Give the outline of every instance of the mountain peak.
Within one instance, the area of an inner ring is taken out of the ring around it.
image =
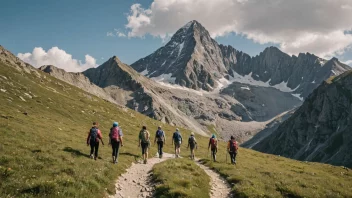
[[[184,25],[181,29],[189,29],[190,27],[194,27],[195,25],[195,27],[199,26],[203,27],[202,26],[198,21],[194,20],[191,21]]]

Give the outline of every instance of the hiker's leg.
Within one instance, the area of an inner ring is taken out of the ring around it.
[[[233,156],[232,152],[229,152],[231,161],[232,165],[233,163]]]
[[[161,154],[161,142],[159,141],[157,142],[158,148],[158,153],[160,157]]]
[[[236,159],[237,153],[235,151],[233,154],[234,163],[236,163]]]
[[[232,154],[233,163],[237,162],[235,161],[236,153],[234,151]]]
[[[142,157],[144,161],[145,159],[145,148],[144,143],[141,144],[142,152]]]
[[[145,156],[146,161],[148,158],[148,146],[146,149]]]
[[[160,143],[160,153],[158,154],[163,155],[163,146],[164,142],[162,140]]]
[[[116,142],[116,147],[115,160],[118,161],[117,159],[118,159],[119,154],[120,142]]]
[[[91,143],[90,144],[91,149],[90,154],[91,158],[92,157],[94,152],[94,149],[95,145]]]
[[[100,142],[96,142],[95,147],[95,158],[99,157],[98,156],[99,144],[99,143]]]
[[[114,156],[115,151],[114,142],[111,142],[112,152],[112,161],[114,164],[115,160],[115,154]]]

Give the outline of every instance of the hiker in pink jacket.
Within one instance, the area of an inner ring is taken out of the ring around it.
[[[110,129],[109,138],[109,145],[113,146],[112,147],[112,159],[114,164],[117,164],[118,160],[119,147],[121,146],[122,148],[123,144],[123,135],[122,130],[119,126],[118,122],[114,122],[113,125],[114,126]]]

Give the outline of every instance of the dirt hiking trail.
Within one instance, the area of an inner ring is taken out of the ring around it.
[[[210,181],[211,186],[210,197],[213,198],[231,198],[231,187],[226,180],[213,170],[203,165],[198,161],[196,161],[196,163],[199,167],[203,169],[211,179],[211,183]]]
[[[116,189],[116,194],[108,197],[113,198],[149,198],[153,197],[155,186],[151,181],[152,168],[156,164],[164,161],[170,159],[175,159],[174,154],[164,153],[162,159],[155,157],[149,159],[147,164],[143,164],[141,161],[136,163],[132,163],[132,166],[126,170],[126,172],[119,177],[115,185]],[[214,171],[196,161],[194,162],[207,173],[211,179],[211,190],[210,197],[215,198],[226,198],[230,197],[230,193],[231,189],[229,184],[218,174]]]

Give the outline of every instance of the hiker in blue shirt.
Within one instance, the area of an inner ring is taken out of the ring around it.
[[[180,133],[178,128],[175,129],[177,130],[173,133],[172,144],[176,145],[175,146],[175,157],[178,158],[180,154],[180,149],[182,142],[182,137]]]
[[[165,142],[165,140],[166,140],[164,131],[161,128],[161,126],[159,126],[155,136],[154,143],[154,145],[156,141],[157,142],[158,148],[159,159],[160,158],[162,158],[163,152],[163,146]]]

